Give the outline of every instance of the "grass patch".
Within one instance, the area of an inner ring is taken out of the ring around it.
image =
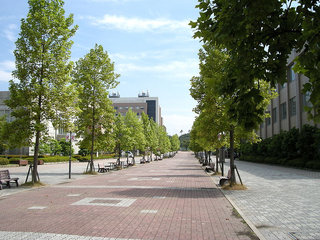
[[[244,185],[239,184],[235,184],[231,186],[228,184],[226,185],[225,185],[221,188],[224,190],[247,190],[247,187]]]
[[[41,187],[47,185],[39,181],[34,183],[33,182],[29,182],[22,184],[21,185],[21,186],[26,187]]]
[[[82,174],[92,175],[96,175],[99,174],[95,171],[86,171]]]

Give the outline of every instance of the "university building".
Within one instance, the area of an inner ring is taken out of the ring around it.
[[[302,94],[303,85],[308,82],[308,78],[303,75],[295,73],[292,68],[294,64],[293,62],[294,58],[298,55],[294,50],[288,58],[287,71],[287,82],[282,85],[277,84],[276,89],[278,96],[274,99],[272,99],[267,111],[270,113],[271,117],[266,119],[260,126],[257,132],[260,137],[264,139],[280,133],[281,130],[288,131],[293,128],[301,129],[303,125],[308,124],[313,126],[317,126],[312,120],[308,120],[307,113],[304,109],[305,106],[312,106],[309,101],[310,97],[310,93]]]
[[[116,110],[116,114],[120,114],[124,116],[125,116],[126,112],[130,109],[137,114],[139,118],[143,112],[148,115],[150,119],[152,118],[155,122],[161,126],[163,126],[163,119],[161,115],[161,108],[159,104],[159,100],[158,97],[150,97],[148,92],[142,92],[138,94],[138,97],[120,97],[120,93],[110,93],[109,98],[112,102],[112,104],[115,110]]]

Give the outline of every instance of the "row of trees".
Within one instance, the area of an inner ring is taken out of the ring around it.
[[[198,0],[199,4],[197,6],[200,12],[198,19],[190,24],[195,31],[194,36],[203,42],[203,46],[199,53],[200,65],[200,76],[191,78],[191,96],[199,103],[194,110],[198,115],[193,125],[191,133],[190,148],[195,151],[215,149],[224,146],[230,147],[231,184],[235,183],[234,172],[233,152],[234,145],[239,143],[240,139],[245,139],[254,143],[258,139],[253,130],[267,117],[266,108],[272,98],[276,96],[274,88],[277,84],[282,84],[286,82],[287,68],[287,60],[292,50],[296,49],[300,54],[295,60],[294,70],[308,77],[310,81],[304,85],[303,93],[310,92],[313,107],[306,109],[315,121],[319,120],[320,101],[319,86],[319,76],[318,60],[320,55],[319,46],[319,38],[320,30],[318,26],[319,20],[319,6],[316,1],[283,1],[279,0],[261,1]]]
[[[142,153],[144,158],[147,156],[152,158],[153,153],[158,156],[165,153],[178,151],[180,147],[180,142],[177,134],[171,137],[168,136],[164,127],[160,126],[151,119],[143,112],[140,120],[136,114],[130,108],[124,117],[120,114],[116,116],[113,131],[114,140],[113,142],[115,150],[119,155],[118,161],[120,161],[121,151],[132,151],[135,156],[136,151],[138,150]],[[108,142],[112,144],[112,141]]]
[[[115,113],[108,95],[108,90],[116,87],[119,83],[116,79],[120,76],[114,72],[114,64],[110,59],[107,52],[98,44],[74,64],[70,59],[72,43],[71,37],[76,33],[78,26],[73,24],[73,15],[66,16],[63,8],[64,2],[60,0],[29,0],[29,11],[27,17],[21,20],[21,28],[14,53],[16,68],[13,72],[14,80],[10,80],[10,99],[5,103],[12,110],[11,116],[15,119],[11,122],[2,124],[1,132],[4,139],[4,145],[10,147],[34,146],[34,156],[32,178],[32,182],[36,182],[38,157],[40,149],[40,143],[47,135],[49,123],[55,128],[62,127],[68,132],[76,132],[82,139],[81,146],[91,150],[90,172],[94,169],[93,162],[94,151],[111,149],[116,145],[123,149],[134,148],[141,148],[143,144],[138,145],[135,141],[136,136],[126,128],[121,129],[121,122],[125,120],[119,115],[115,120]],[[153,151],[169,149],[168,138],[164,139],[164,131],[157,128],[161,141],[156,138],[159,144],[145,145]],[[147,144],[151,141],[148,137],[151,131],[146,130],[145,135]],[[142,133],[141,129],[136,131],[136,134]],[[118,140],[127,137],[127,141]],[[160,146],[160,142],[166,146]]]

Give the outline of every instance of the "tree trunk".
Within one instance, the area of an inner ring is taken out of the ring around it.
[[[208,165],[208,152],[207,151],[203,151],[205,152],[205,160],[204,164],[205,166]]]
[[[217,147],[216,152],[216,172],[220,171],[219,170],[219,165],[218,167],[219,162],[218,164],[219,160],[219,150]]]
[[[230,132],[230,165],[231,173],[230,186],[234,185],[235,184],[236,184],[235,174],[234,159],[234,128],[232,125]]]
[[[90,165],[90,172],[93,172],[94,170],[93,157],[94,149],[95,133],[95,109],[93,105],[92,114],[93,112],[92,119],[92,130],[91,135],[92,133],[91,144],[91,151],[90,156],[91,154]]]
[[[38,177],[37,179],[38,173],[37,169],[38,163],[39,146],[40,140],[40,134],[41,134],[39,130],[37,130],[36,133],[36,138],[34,150],[34,158],[33,165],[32,178],[32,182],[33,184],[38,181]]]

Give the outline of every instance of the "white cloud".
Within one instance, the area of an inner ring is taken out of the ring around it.
[[[4,31],[4,34],[7,39],[12,42],[15,42],[17,38],[16,35],[15,31],[17,28],[18,27],[14,24],[10,24]]]
[[[158,30],[165,31],[169,31],[186,30],[190,30],[190,27],[188,26],[189,20],[172,20],[163,18],[153,19],[132,18],[128,18],[123,16],[109,15],[107,14],[102,17],[104,18],[88,17],[92,20],[92,24],[99,26],[103,26],[109,28],[117,29],[126,31],[131,32],[142,32]]]
[[[3,82],[9,82],[9,80],[13,79],[13,78],[11,74],[15,67],[15,63],[12,61],[2,61],[4,62],[0,62],[0,81]]]
[[[164,115],[163,114],[164,124],[166,126],[168,134],[172,135],[177,134],[179,135],[180,131],[183,130],[183,133],[187,133],[191,129],[194,119],[194,117],[193,116],[174,114]]]
[[[170,76],[174,76],[177,78],[190,78],[195,75],[198,75],[199,71],[198,64],[198,60],[191,59],[187,59],[184,61],[174,61],[162,64],[154,65],[150,66],[146,65],[138,65],[130,63],[118,64],[116,64],[117,71],[121,74],[121,73],[134,72],[148,72],[148,73],[152,72],[163,75],[164,74],[170,74]]]

